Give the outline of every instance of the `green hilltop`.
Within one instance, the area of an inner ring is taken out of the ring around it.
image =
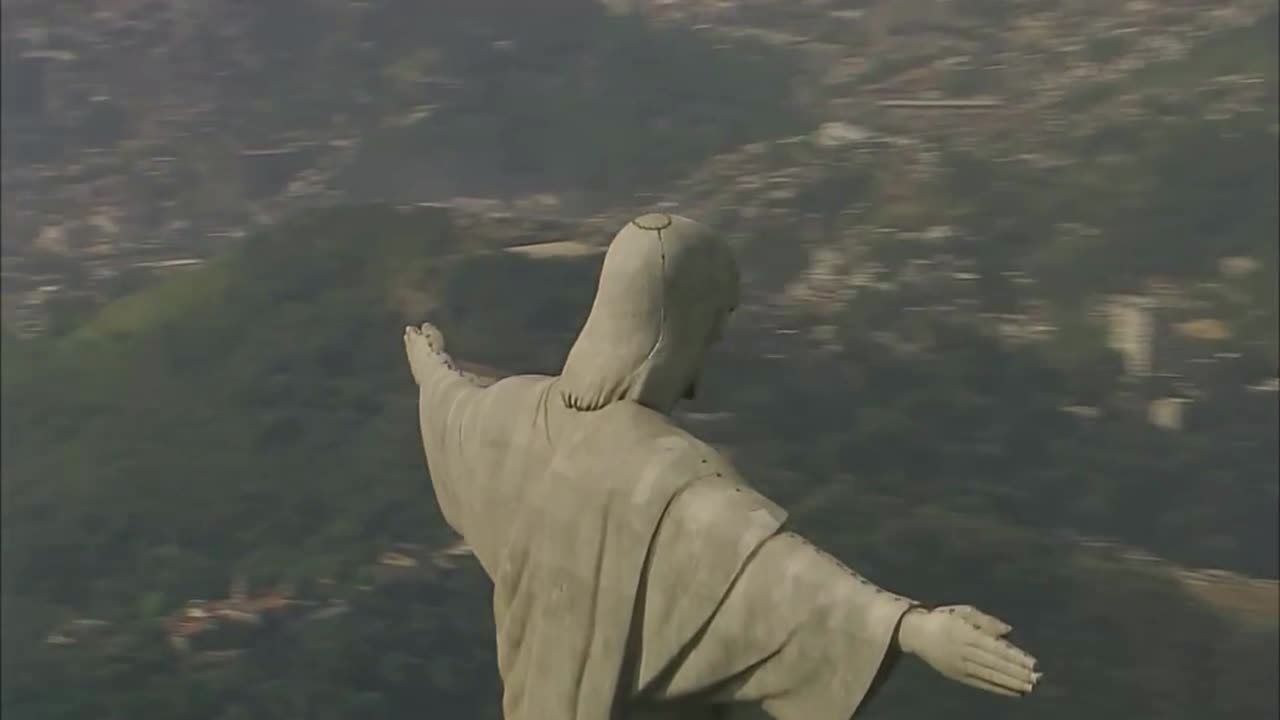
[[[505,372],[556,372],[590,304],[600,255],[532,258],[503,248],[554,239],[603,244],[641,190],[664,186],[681,210],[727,231],[739,251],[750,297],[708,369],[703,397],[677,419],[727,452],[750,481],[790,509],[794,527],[877,583],[930,603],[971,602],[1012,622],[1016,641],[1041,658],[1047,678],[1034,696],[1012,703],[976,695],[904,662],[873,710],[888,718],[1266,718],[1277,715],[1277,408],[1274,395],[1245,388],[1274,376],[1277,359],[1275,4],[1241,25],[1193,35],[1138,18],[1143,34],[1090,30],[1121,3],[1076,13],[1074,3],[960,3],[960,20],[879,35],[838,23],[819,3],[750,3],[738,21],[694,27],[682,4],[660,4],[667,21],[608,15],[586,0],[566,0],[491,17],[486,2],[456,9],[456,24],[434,22],[436,9],[399,1],[328,6],[263,3],[235,33],[264,56],[218,77],[208,123],[247,148],[286,146],[364,137],[332,179],[347,199],[418,200],[440,176],[504,196],[537,188],[566,191],[561,212],[576,212],[574,193],[592,196],[609,222],[536,221],[435,207],[347,206],[296,213],[215,259],[83,315],[68,309],[40,339],[1,334],[0,395],[0,713],[21,718],[499,718],[488,582],[475,564],[420,553],[455,541],[437,512],[423,460],[400,329],[427,319],[440,325],[458,359]],[[1143,293],[1168,292],[1176,323],[1208,321],[1231,337],[1192,341],[1194,357],[1242,356],[1208,382],[1184,430],[1169,433],[1146,422],[1146,390],[1125,375],[1093,314],[1106,293]],[[174,216],[216,225],[274,204],[255,172],[218,162],[227,139],[194,132],[147,140],[146,152],[174,151],[199,172],[175,185]],[[169,621],[192,600],[223,598],[238,578],[256,594],[280,585],[310,604],[305,615],[208,649],[171,649]],[[935,72],[944,86],[1006,97],[997,114],[892,113],[875,101],[918,92],[920,71]],[[839,256],[831,277],[872,276],[846,304],[788,295],[825,254]],[[1113,60],[1130,58],[1146,31],[1189,41],[1186,54],[1105,77]],[[1046,343],[1006,342],[985,319],[1031,314],[1058,327]],[[181,99],[229,64],[215,54],[168,80]],[[866,138],[835,147],[813,141],[826,120],[854,120]],[[1036,11],[1072,25],[1039,37],[1003,22]],[[1099,80],[1062,81],[1056,63],[1073,53],[1090,56]],[[175,179],[156,175],[139,194],[148,210]],[[61,148],[59,135],[17,149]],[[103,38],[107,58],[132,55]],[[40,116],[17,117],[43,138]],[[997,72],[1008,52],[1020,72]]]
[[[381,551],[402,541],[438,548],[452,539],[435,508],[415,428],[415,398],[399,341],[403,325],[429,319],[442,326],[457,356],[502,369],[554,372],[589,304],[599,257],[533,259],[500,250],[502,245],[545,240],[550,228],[498,233],[448,210],[362,207],[314,211],[264,234],[214,264],[118,301],[65,336],[32,342],[4,338],[3,453],[4,710],[25,717],[315,717],[417,717],[426,705],[452,716],[497,717],[487,584],[474,567],[408,585],[376,583],[369,567]],[[937,353],[898,356],[867,341],[851,320],[841,354],[803,352],[781,365],[750,353],[757,331],[742,327],[708,373],[710,404],[737,415],[729,424],[692,428],[730,450],[746,476],[793,509],[796,526],[878,583],[928,600],[974,602],[1012,620],[1021,641],[1040,655],[1051,680],[1040,695],[1014,707],[978,698],[908,668],[882,701],[899,712],[955,716],[1074,718],[1085,712],[1174,718],[1255,717],[1276,707],[1264,690],[1275,671],[1276,631],[1194,598],[1172,565],[1137,562],[1062,539],[1045,528],[1095,525],[1195,564],[1199,541],[1178,534],[1225,538],[1229,549],[1214,557],[1246,569],[1271,562],[1240,513],[1265,511],[1265,486],[1219,486],[1220,497],[1185,517],[1199,467],[1218,458],[1232,431],[1173,442],[1140,424],[1081,429],[1055,409],[1066,391],[1062,375],[1034,353],[1011,350],[964,324],[933,327]],[[160,630],[162,617],[192,598],[220,597],[236,575],[258,587],[286,581],[306,594],[322,578],[336,583],[351,612],[255,640],[235,662],[203,667],[172,655]],[[59,623],[86,616],[112,622],[110,638],[69,647],[49,646],[44,636]],[[565,227],[560,236],[595,241],[590,229]],[[1172,464],[1197,461],[1181,476]],[[1151,497],[1160,482],[1170,497]]]

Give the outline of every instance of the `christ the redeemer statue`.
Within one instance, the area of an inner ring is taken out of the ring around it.
[[[1038,678],[1034,659],[1003,639],[1010,626],[969,606],[930,608],[877,587],[784,527],[785,511],[754,490],[718,452],[675,425],[668,416],[680,399],[692,397],[704,360],[738,301],[738,273],[729,247],[706,227],[677,216],[649,213],[619,231],[606,253],[593,308],[559,376],[515,376],[485,387],[453,365],[438,330],[429,325],[405,329],[406,352],[419,392],[421,434],[436,496],[446,521],[468,541],[492,583],[505,720],[633,720],[637,718],[725,718],[735,705],[754,702],[778,720],[847,720],[860,711],[902,653],[915,655],[948,678],[994,693],[1016,697],[1031,691]]]

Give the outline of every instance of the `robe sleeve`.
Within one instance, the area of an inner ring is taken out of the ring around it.
[[[687,648],[677,667],[650,690],[645,700],[660,706],[664,703],[758,703],[777,720],[850,720],[888,673],[898,654],[893,639],[902,615],[916,603],[882,590],[793,533],[780,533],[767,540],[745,567],[713,616]]]
[[[458,369],[449,355],[441,349],[420,355],[419,378],[419,423],[427,464],[439,506],[447,522],[458,534],[467,535],[464,523],[467,505],[464,490],[469,476],[465,448],[466,420],[479,397],[494,391],[492,387],[484,388],[474,375]]]

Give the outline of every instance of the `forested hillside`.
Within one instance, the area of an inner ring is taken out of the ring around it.
[[[655,208],[694,216],[727,235],[744,271],[743,300],[699,394],[676,420],[724,450],[750,481],[788,508],[796,528],[879,584],[932,603],[972,603],[1008,620],[1047,674],[1033,696],[1011,703],[957,687],[906,661],[868,718],[1263,718],[1277,715],[1280,294],[1277,290],[1278,25],[1276,1],[870,0],[345,2],[5,0],[3,12],[3,362],[0,366],[0,713],[17,718],[333,719],[499,717],[488,582],[438,516],[423,460],[400,333],[405,324],[434,321],[468,367],[487,373],[557,372],[590,304],[603,245],[632,215]]]
[[[440,547],[450,539],[435,509],[415,433],[412,386],[401,356],[399,329],[427,317],[444,327],[458,356],[499,368],[553,370],[589,304],[598,257],[533,260],[468,244],[448,210],[326,210],[283,226],[209,268],[117,303],[75,332],[54,341],[6,345],[3,403],[5,711],[44,717],[111,717],[146,711],[168,717],[357,717],[371,711],[411,718],[426,704],[462,717],[495,706],[487,586],[472,567],[408,581],[382,582],[371,567],[380,551],[400,541]],[[1276,706],[1266,687],[1275,670],[1276,628],[1196,599],[1171,570],[1091,550],[1047,530],[1092,522],[1167,544],[1171,553],[1194,559],[1205,536],[1248,547],[1274,542],[1254,533],[1268,499],[1243,488],[1216,487],[1211,500],[1194,500],[1201,474],[1167,475],[1193,453],[1137,421],[1084,430],[1057,409],[1065,379],[1033,353],[1008,351],[981,333],[958,326],[936,326],[937,354],[897,356],[855,339],[843,353],[798,352],[783,362],[748,351],[770,331],[742,326],[710,368],[706,404],[686,419],[692,429],[725,445],[747,476],[794,510],[797,526],[879,583],[933,601],[969,600],[1008,617],[1050,674],[1043,692],[1019,705],[1000,705],[909,671],[896,684],[935,691],[890,693],[881,712],[1013,717],[1034,703],[1037,717],[1077,717],[1080,712],[1169,717],[1254,717]],[[256,639],[236,662],[202,669],[166,648],[159,622],[190,598],[221,597],[235,575],[260,588],[286,581],[304,597],[326,578],[351,598],[341,619],[304,622]],[[103,636],[66,647],[45,643],[50,628],[84,615],[113,623]],[[1160,536],[1161,526],[1194,523],[1177,541]],[[718,425],[697,412],[712,407],[736,415]],[[1200,438],[1211,465],[1217,435]]]

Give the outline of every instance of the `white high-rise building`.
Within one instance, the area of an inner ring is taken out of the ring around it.
[[[1155,335],[1155,300],[1141,296],[1117,296],[1111,300],[1108,309],[1108,346],[1121,354],[1126,373],[1138,377],[1149,377],[1153,370]]]

